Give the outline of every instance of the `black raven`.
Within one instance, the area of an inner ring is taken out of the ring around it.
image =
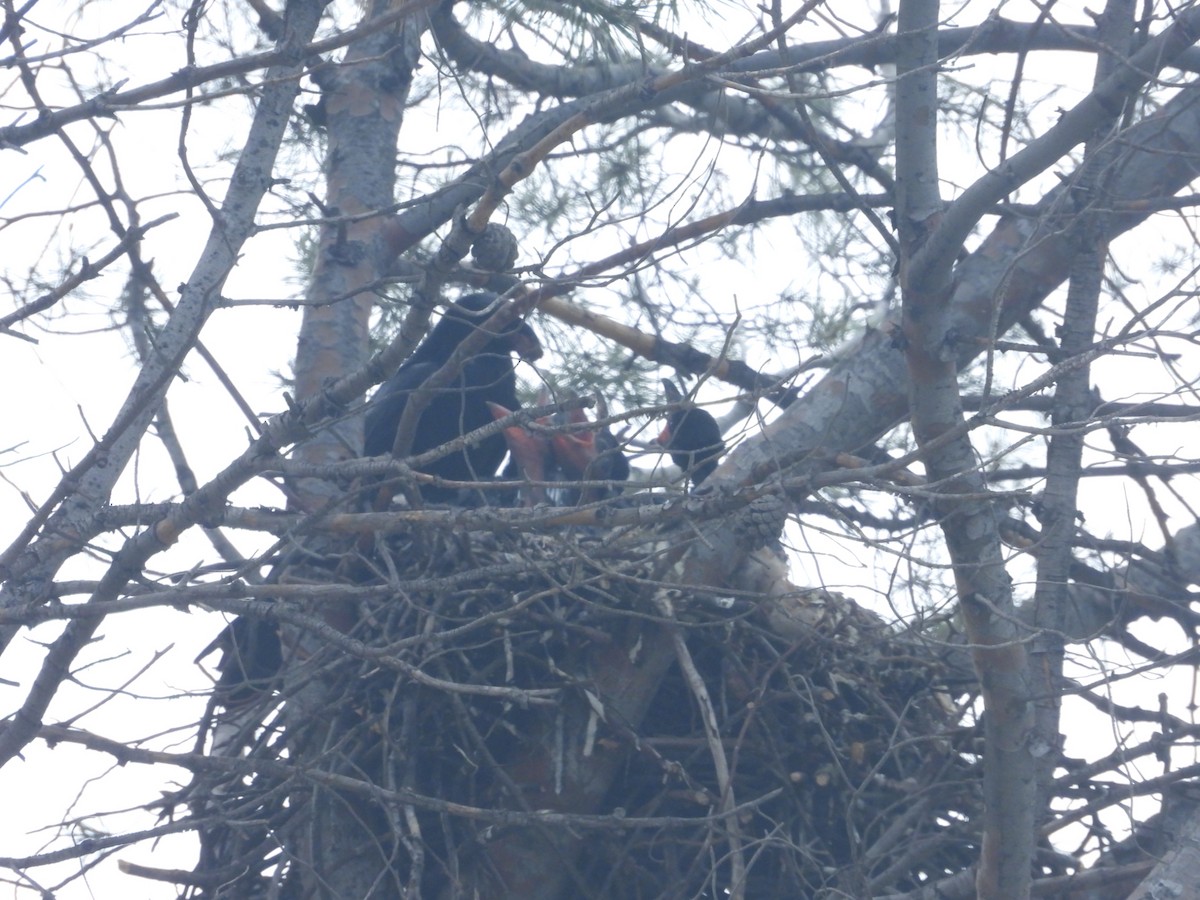
[[[549,503],[549,499],[545,483],[556,479],[553,456],[549,439],[520,425],[507,425],[502,432],[510,454],[510,462],[504,473],[505,478],[523,477],[528,484],[519,490],[518,496],[510,499],[520,499],[520,505],[528,507]],[[498,403],[489,402],[488,407],[497,421],[510,415],[512,410]],[[538,424],[548,424],[548,419],[538,419]]]
[[[670,453],[672,461],[690,476],[694,485],[699,485],[716,469],[718,458],[724,453],[725,445],[720,428],[715,418],[707,411],[684,402],[681,394],[670,381],[663,380],[669,401],[682,404],[669,415],[666,426],[658,438],[658,443]]]
[[[630,475],[630,465],[618,439],[607,426],[583,431],[573,431],[554,435],[551,441],[554,457],[565,481],[612,482],[607,485],[597,485],[568,492],[567,505],[585,504],[608,499],[621,493]],[[568,414],[569,424],[578,425],[589,421],[583,410],[575,409]],[[600,418],[607,418],[607,406],[601,401]]]
[[[488,338],[481,348],[464,361],[460,372],[444,387],[437,389],[419,417],[409,450],[414,455],[432,450],[493,421],[488,401],[513,409],[518,408],[513,352],[530,361],[541,357],[542,348],[532,327],[518,319]],[[496,294],[476,293],[465,296],[447,310],[410,358],[384,383],[368,405],[365,423],[364,455],[373,457],[392,453],[397,430],[410,396],[447,363],[461,343],[478,331],[495,310]],[[495,475],[506,452],[505,437],[496,433],[469,447],[443,456],[422,469],[428,474],[455,481],[481,481]],[[458,495],[454,489],[425,488],[425,498],[449,500]]]
[[[520,474],[532,484],[520,493],[526,506],[548,503],[558,506],[573,506],[601,501],[619,495],[630,475],[630,467],[619,440],[608,428],[574,429],[546,436],[519,425],[510,425],[503,430],[511,454],[513,475]],[[573,409],[568,412],[540,418],[535,423],[546,428],[569,425],[577,426],[591,423],[583,409]],[[507,416],[511,410],[491,402],[489,406],[497,419]],[[611,484],[581,487],[578,482],[611,482]],[[541,406],[550,402],[549,394],[538,399]],[[549,482],[558,482],[562,485],[547,492]]]
[[[283,664],[282,644],[275,622],[253,616],[244,615],[233,619],[201,653],[195,663],[219,649],[223,654],[217,668],[220,674],[213,691],[214,705],[221,708],[221,712],[214,714],[212,734],[212,751],[214,755],[238,755],[240,742],[245,742],[254,728],[261,720],[262,711],[256,708],[260,698],[271,693]]]

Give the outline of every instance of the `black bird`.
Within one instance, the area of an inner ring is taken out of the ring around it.
[[[549,438],[517,424],[505,426],[502,432],[510,455],[510,461],[504,472],[505,479],[522,477],[528,484],[519,489],[516,495],[505,499],[520,500],[520,506],[531,507],[550,502],[545,483],[558,479]],[[499,420],[512,414],[512,410],[498,403],[489,402],[488,406],[495,419]],[[536,422],[542,425],[548,424],[548,419],[544,417]]]
[[[197,657],[195,663],[220,649],[222,656],[217,667],[220,674],[213,689],[213,703],[223,710],[213,716],[212,751],[214,755],[237,754],[236,742],[245,740],[248,733],[258,724],[261,711],[256,708],[259,699],[271,693],[283,665],[283,653],[278,628],[274,622],[252,616],[244,615],[233,619]],[[207,728],[202,725],[202,735]]]
[[[282,649],[278,629],[274,622],[251,616],[239,616],[230,623],[202,654],[200,658],[219,648],[223,654],[218,668],[221,674],[215,689],[229,706],[254,697],[255,692],[267,689],[283,666]]]
[[[548,503],[558,506],[573,506],[601,501],[619,495],[630,474],[630,466],[617,437],[606,427],[557,433],[547,436],[518,425],[510,425],[503,430],[511,456],[512,476],[520,475],[533,484],[520,492],[524,506]],[[567,413],[539,418],[535,423],[544,428],[567,425],[591,424],[583,409],[573,409]],[[488,403],[495,418],[500,420],[511,411],[499,404]],[[583,488],[577,483],[602,481],[614,483]],[[539,398],[539,405],[547,405],[551,401],[547,392]],[[546,491],[548,482],[562,482],[562,487]],[[601,400],[601,418],[607,417],[606,408]]]
[[[513,409],[519,408],[512,352],[531,362],[542,355],[542,347],[532,327],[518,319],[488,338],[481,348],[464,361],[460,372],[444,387],[437,389],[418,419],[409,452],[414,455],[432,450],[493,421],[488,401]],[[487,321],[495,310],[496,294],[477,293],[464,296],[447,310],[410,358],[384,383],[369,404],[365,421],[365,456],[390,455],[409,397],[446,364],[461,344]],[[481,481],[495,475],[507,449],[503,435],[494,434],[465,449],[441,457],[421,469],[428,474],[455,481]],[[422,491],[427,499],[451,500],[458,495],[453,489],[426,488]]]
[[[596,486],[577,490],[568,495],[568,505],[585,504],[608,499],[621,493],[630,475],[630,465],[619,440],[606,426],[584,431],[575,431],[554,435],[551,441],[555,460],[566,481],[604,481],[613,483],[606,486]],[[568,414],[569,423],[575,425],[589,422],[586,412],[578,408]],[[601,397],[598,413],[600,419],[608,417],[607,407]]]
[[[670,453],[672,461],[690,476],[694,485],[700,485],[716,468],[719,457],[724,453],[725,445],[720,428],[715,418],[707,411],[684,402],[682,395],[670,381],[663,380],[669,402],[682,404],[669,415],[666,426],[658,438],[658,443]]]

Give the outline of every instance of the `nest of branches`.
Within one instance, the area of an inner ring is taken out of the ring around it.
[[[815,589],[772,601],[742,594],[727,598],[652,581],[653,560],[666,544],[582,528],[549,536],[500,531],[467,536],[419,532],[283,569],[294,582],[387,587],[365,599],[328,602],[318,612],[322,627],[282,626],[285,666],[275,686],[223,715],[240,729],[234,778],[227,767],[195,784],[190,799],[204,842],[191,896],[293,896],[302,867],[322,854],[369,872],[395,896],[523,895],[518,881],[549,865],[575,896],[647,898],[716,896],[739,878],[751,897],[808,896],[832,886],[853,895],[913,888],[969,867],[977,853],[978,749],[947,689],[946,669],[916,637],[891,629],[838,595]],[[635,719],[629,717],[604,667],[640,665],[639,652],[669,634],[675,654]],[[802,605],[811,625],[782,637],[763,611],[768,602]],[[647,599],[665,592],[672,598],[670,618]]]

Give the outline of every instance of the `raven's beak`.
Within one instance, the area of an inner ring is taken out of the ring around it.
[[[534,331],[527,325],[513,334],[511,342],[511,349],[515,351],[521,359],[530,362],[534,361],[542,357],[543,349]]]

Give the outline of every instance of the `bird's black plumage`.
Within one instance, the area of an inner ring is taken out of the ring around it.
[[[691,477],[693,484],[700,485],[716,468],[719,457],[724,453],[725,445],[719,424],[709,412],[683,401],[682,396],[671,382],[664,380],[663,384],[670,401],[682,404],[670,414],[665,428],[658,439],[658,443],[668,451],[673,462]]]
[[[588,475],[593,479],[617,482],[627,482],[631,474],[631,467],[620,440],[608,427],[597,430],[595,440],[597,459]],[[621,490],[620,485],[615,485],[614,490]]]
[[[541,346],[532,328],[519,319],[489,337],[481,348],[464,361],[460,372],[444,387],[438,388],[419,417],[409,451],[414,455],[430,451],[494,420],[488,401],[513,409],[519,408],[512,352],[530,361],[541,356]],[[382,386],[369,404],[365,422],[364,454],[370,457],[392,453],[398,427],[410,397],[450,360],[461,343],[481,328],[494,311],[495,294],[478,293],[465,296],[449,308],[412,355]],[[422,471],[451,481],[480,481],[495,475],[506,452],[505,438],[498,433],[460,451],[453,452],[425,466]],[[458,492],[427,487],[423,492],[429,499],[452,499]]]
[[[282,667],[282,648],[277,625],[273,622],[251,616],[239,616],[230,622],[217,637],[202,653],[198,660],[218,649],[223,652],[218,668],[220,675],[214,690],[223,705],[228,707],[243,703],[268,689]]]
[[[673,462],[691,476],[693,483],[699,485],[716,469],[718,457],[724,452],[724,442],[718,425],[714,417],[705,410],[697,408],[686,408],[672,413],[659,441],[668,451]]]

